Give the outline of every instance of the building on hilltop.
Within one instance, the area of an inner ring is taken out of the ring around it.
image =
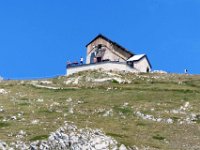
[[[105,69],[103,70],[114,71],[135,72],[147,72],[151,71],[151,65],[146,55],[144,54],[137,55],[129,51],[117,43],[100,34],[97,36],[90,42],[86,45],[87,51],[86,62],[87,63],[83,65],[75,64],[68,64],[67,67],[67,75],[86,70]]]

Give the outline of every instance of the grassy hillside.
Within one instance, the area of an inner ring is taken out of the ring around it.
[[[65,77],[60,77],[46,80],[22,81],[4,81],[0,82],[0,139],[9,143],[20,139],[21,140],[28,142],[47,138],[50,133],[54,131],[59,127],[63,125],[64,121],[73,121],[79,127],[84,128],[86,127],[102,129],[107,135],[111,136],[121,143],[127,146],[148,147],[151,149],[200,149],[200,112],[199,108],[200,94],[200,76],[194,75],[160,74],[132,74],[92,71],[88,71]],[[24,131],[25,136],[20,137],[21,131]]]

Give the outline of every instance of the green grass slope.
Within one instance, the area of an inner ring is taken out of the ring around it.
[[[46,139],[50,133],[54,131],[59,127],[63,125],[64,121],[72,121],[79,127],[84,128],[86,127],[102,129],[106,134],[115,138],[119,143],[123,143],[127,146],[147,147],[157,149],[196,149],[200,148],[200,112],[199,108],[200,94],[200,76],[196,75],[160,74],[130,74],[109,72],[91,71],[87,71],[66,77],[60,77],[52,79],[48,79],[28,81],[4,81],[0,82],[0,139],[10,143],[19,139],[27,142],[37,140]],[[25,136],[19,137],[21,131],[25,131]]]

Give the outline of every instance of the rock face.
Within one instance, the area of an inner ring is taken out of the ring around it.
[[[122,144],[119,148],[116,140],[110,137],[105,135],[101,130],[96,129],[94,130],[89,128],[79,129],[74,124],[66,122],[64,126],[59,128],[57,131],[51,133],[47,140],[37,141],[35,141],[27,145],[21,141],[17,141],[16,143],[11,144],[10,148],[5,142],[1,141],[0,144],[0,149],[21,149],[42,150],[54,150],[52,149],[61,150],[69,150],[67,149],[74,150],[115,150],[119,149],[122,150],[126,150],[126,147]]]

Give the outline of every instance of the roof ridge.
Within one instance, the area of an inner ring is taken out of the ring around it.
[[[128,53],[132,55],[134,55],[134,53],[128,50],[116,42],[111,40],[102,34],[101,33],[99,34],[92,40],[86,45],[86,47],[91,43],[97,39],[97,38],[101,37],[107,41],[115,45]]]

